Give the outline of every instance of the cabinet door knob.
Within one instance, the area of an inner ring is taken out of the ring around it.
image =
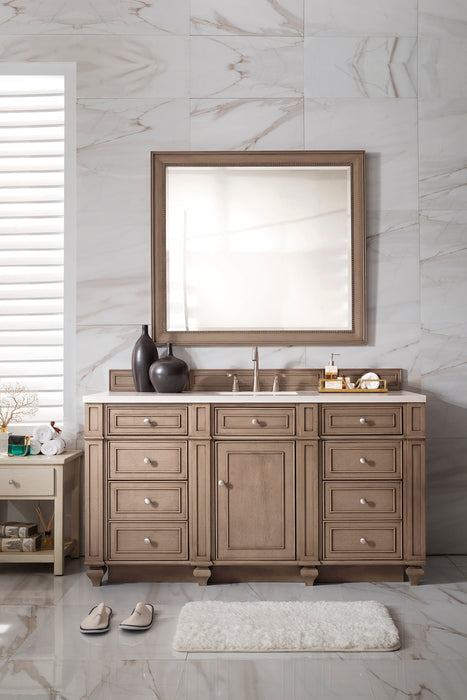
[[[151,500],[147,497],[144,499],[144,503],[147,505],[150,505],[151,504]]]
[[[365,464],[367,460],[366,459],[365,457],[360,457],[359,461],[361,464]]]
[[[366,498],[362,497],[359,502],[361,503],[359,504],[366,505],[367,503]]]
[[[151,544],[151,540],[147,537],[145,539],[144,537],[144,542],[146,545],[150,545]]]
[[[361,539],[360,537],[360,543],[363,544],[367,544],[367,542],[366,538],[362,537]]]
[[[151,462],[151,460],[147,457],[146,456],[143,460],[144,464],[150,464]]]
[[[258,425],[260,424],[258,418],[253,418],[251,422],[254,425]]]
[[[218,485],[221,486],[225,486],[225,481],[221,479],[219,480],[218,481]]]
[[[366,418],[362,417],[359,420],[360,424],[362,424],[362,425],[366,423]]]

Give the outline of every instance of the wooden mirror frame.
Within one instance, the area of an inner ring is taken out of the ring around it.
[[[201,152],[151,152],[151,229],[152,328],[155,342],[160,344],[168,342],[184,346],[264,345],[357,345],[366,343],[366,297],[365,254],[366,249],[365,226],[365,151],[292,151],[258,152],[205,151]],[[166,167],[171,166],[232,166],[256,166],[351,166],[351,225],[352,305],[352,328],[348,330],[295,330],[291,329],[268,331],[167,331],[166,256]]]

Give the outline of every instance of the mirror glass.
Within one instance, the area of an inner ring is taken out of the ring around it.
[[[200,345],[363,344],[366,340],[364,151],[298,151],[294,152],[190,152],[152,153],[152,319],[154,340],[160,343],[171,342],[181,345]]]
[[[166,175],[166,229],[167,331],[281,330],[285,327],[301,330],[335,329],[348,331],[351,327],[351,228],[350,167],[298,167],[168,167]]]

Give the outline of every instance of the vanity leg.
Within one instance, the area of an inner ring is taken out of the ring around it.
[[[314,582],[318,575],[318,569],[314,567],[304,567],[300,569],[300,575],[304,578],[306,586],[313,586]]]
[[[211,575],[211,571],[210,567],[200,568],[194,568],[193,574],[198,583],[199,586],[206,586],[209,579]]]
[[[424,574],[424,569],[421,567],[415,567],[407,566],[405,572],[408,578],[411,586],[415,586],[419,585],[420,580]]]
[[[106,572],[107,568],[105,565],[100,567],[91,567],[86,571],[87,577],[91,580],[92,586],[96,587],[101,585],[104,576]]]

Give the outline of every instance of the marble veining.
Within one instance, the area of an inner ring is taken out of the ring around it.
[[[224,34],[241,35],[290,36],[303,35],[303,0],[256,0],[253,7],[250,0],[237,0],[233,3],[229,0],[191,0],[191,35],[220,35]]]
[[[362,0],[350,3],[346,0],[304,0],[305,24],[305,35],[314,36],[366,36],[370,35],[381,36],[415,36],[417,32],[417,0]]]
[[[0,596],[0,681],[2,694],[9,697],[115,698],[119,699],[157,697],[163,700],[194,700],[217,697],[229,700],[309,700],[311,691],[322,700],[340,698],[365,700],[407,698],[454,700],[463,696],[467,675],[467,625],[465,613],[467,602],[467,557],[428,557],[425,576],[418,588],[412,588],[406,583],[321,584],[309,589],[301,584],[248,583],[199,587],[194,583],[164,584],[149,583],[113,584],[93,589],[85,575],[82,560],[67,561],[64,577],[52,577],[44,565],[2,565],[2,592]],[[171,645],[178,615],[183,604],[192,600],[256,601],[261,600],[334,600],[338,601],[377,600],[387,605],[401,635],[402,648],[394,653],[331,653],[189,654],[173,652]],[[147,633],[136,635],[118,630],[118,624],[137,600],[147,600],[155,606],[154,625]],[[113,608],[111,631],[102,637],[81,635],[78,629],[80,620],[102,599]]]

